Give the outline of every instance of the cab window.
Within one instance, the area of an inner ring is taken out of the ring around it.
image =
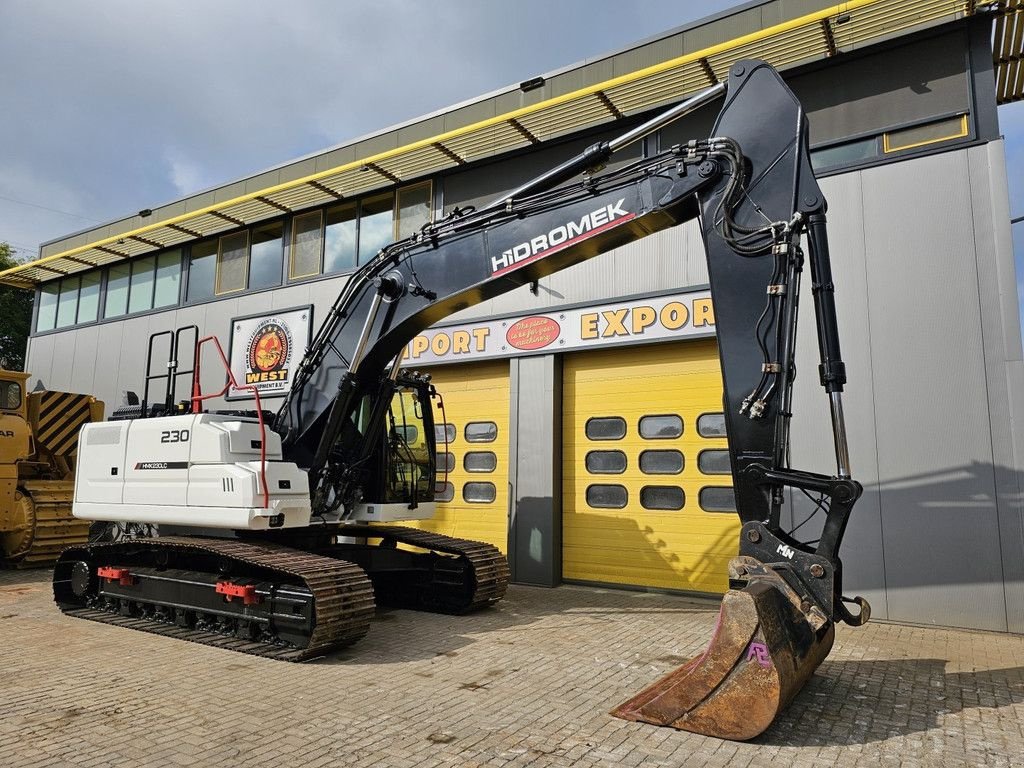
[[[5,410],[19,410],[21,405],[22,391],[20,384],[13,382],[0,381],[0,409]]]

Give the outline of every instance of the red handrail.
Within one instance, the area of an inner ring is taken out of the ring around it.
[[[260,446],[260,459],[261,463],[260,476],[263,489],[264,509],[269,508],[269,491],[266,475],[266,439],[265,426],[259,392],[255,385],[240,386],[236,381],[231,370],[218,338],[212,335],[200,339],[196,344],[195,361],[193,373],[193,383],[191,400],[193,413],[202,413],[201,406],[202,401],[213,398],[223,396],[231,387],[237,390],[250,391],[255,395],[257,417],[261,435]],[[228,378],[228,382],[219,392],[206,395],[201,394],[200,373],[201,356],[200,352],[202,345],[211,340],[215,346]]]

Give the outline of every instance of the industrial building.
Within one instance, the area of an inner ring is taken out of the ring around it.
[[[842,549],[847,592],[866,596],[877,618],[1024,633],[1024,375],[1004,152],[996,105],[1022,98],[1021,4],[930,0],[770,0],[752,3],[542,77],[524,69],[523,82],[210,190],[46,243],[37,260],[0,274],[0,281],[37,291],[27,368],[46,388],[90,393],[116,406],[126,391],[142,392],[149,335],[193,324],[228,347],[236,377],[258,384],[271,409],[287,389],[289,372],[352,270],[383,246],[458,208],[482,205],[601,138],[616,136],[656,111],[721,80],[737,59],[762,57],[780,69],[809,114],[814,165],[830,205],[830,235],[842,339],[850,378],[846,403],[854,476],[866,485]],[[407,365],[431,372],[444,397],[439,517],[420,524],[441,532],[492,542],[507,552],[515,582],[548,586],[567,581],[712,594],[727,589],[726,564],[736,551],[738,533],[723,426],[714,311],[698,227],[694,224],[671,229],[467,309],[409,343]],[[834,470],[826,401],[817,382],[811,332],[799,341],[792,463],[825,472]],[[612,167],[711,130],[711,108],[672,125],[613,159]],[[272,365],[261,366],[252,352],[272,325],[282,349]],[[216,391],[225,381],[210,365],[204,387]],[[252,407],[237,393],[231,407]]]

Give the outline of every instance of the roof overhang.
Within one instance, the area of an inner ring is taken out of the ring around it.
[[[150,222],[136,216],[78,236],[84,242],[0,273],[0,283],[31,289],[41,283],[171,247],[259,221],[357,195],[387,185],[424,176],[599,125],[677,101],[723,79],[732,63],[742,58],[762,58],[781,69],[825,59],[881,41],[970,16],[982,8],[998,10],[996,67],[1000,102],[1022,98],[1024,71],[1020,66],[1024,20],[1024,0],[1008,0],[994,4],[962,0],[849,0],[751,33],[479,121],[279,183],[232,195],[223,192],[239,185],[226,185],[208,195],[220,200]]]

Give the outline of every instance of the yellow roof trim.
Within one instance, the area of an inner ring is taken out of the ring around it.
[[[655,77],[686,64],[709,59],[794,30],[818,24],[828,18],[875,6],[883,13],[914,5],[913,23],[924,23],[950,14],[963,15],[965,4],[959,0],[850,0],[764,29],[552,98],[434,136],[292,180],[274,185],[73,248],[0,272],[0,282],[28,288],[53,278],[28,275],[35,269],[51,271],[57,274],[73,274],[101,265],[72,259],[80,254],[97,250],[114,257],[103,264],[126,259],[159,249],[144,243],[140,251],[138,241],[131,244],[132,253],[124,253],[108,246],[168,227],[172,228],[227,209],[281,192],[294,189],[343,173],[483,131],[593,95]],[[894,30],[866,33],[864,38],[849,41],[843,45],[858,44]],[[248,219],[245,224],[281,214],[280,209]],[[199,238],[186,236],[160,246],[168,247]],[[60,260],[65,260],[65,268],[60,270],[46,268]],[[801,56],[786,56],[786,61],[799,60]],[[806,56],[817,55],[813,49],[807,48]],[[198,235],[204,237],[216,231],[212,229]],[[450,167],[440,163],[435,170]],[[575,130],[591,124],[582,122]],[[659,102],[656,98],[650,102],[651,106]],[[81,267],[67,266],[68,261]],[[742,53],[748,56],[753,53],[748,50]]]

